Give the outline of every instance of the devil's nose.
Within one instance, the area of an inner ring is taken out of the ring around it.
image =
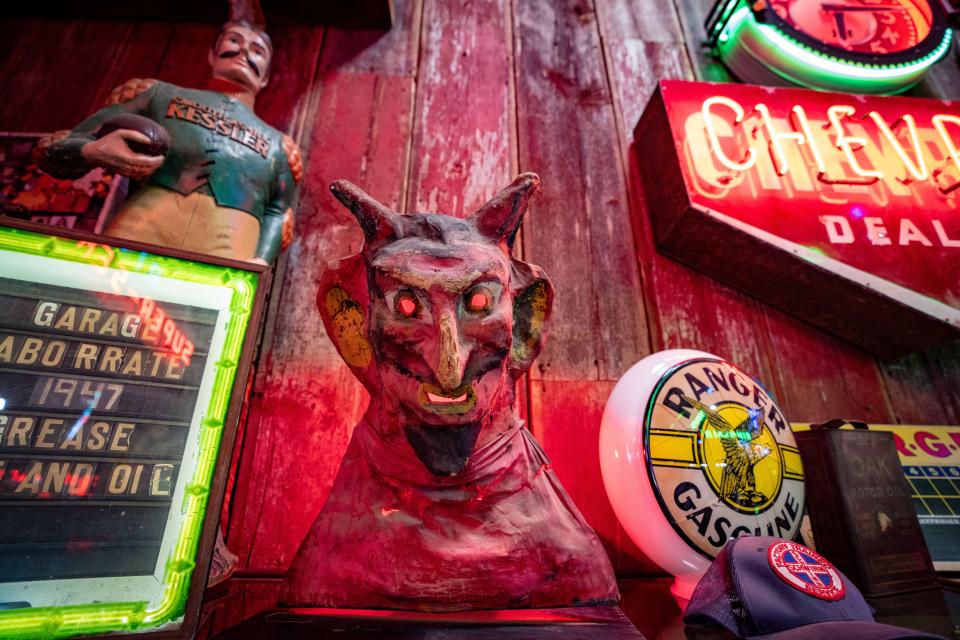
[[[452,391],[460,387],[462,383],[467,353],[465,348],[460,344],[455,317],[451,314],[444,314],[439,321],[439,333],[440,337],[439,356],[436,371],[437,379],[442,388],[447,391]]]

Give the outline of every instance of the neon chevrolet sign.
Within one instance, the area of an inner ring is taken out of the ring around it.
[[[930,321],[937,339],[907,336],[886,319],[878,332],[866,326],[833,331],[871,351],[892,356],[948,339],[960,328],[960,119],[960,104],[936,100],[869,97],[739,85],[664,81],[636,128],[637,148],[659,249],[829,330],[837,326],[835,320],[809,318],[799,307],[812,308],[824,285],[857,299],[882,297],[896,303],[885,309],[903,319],[914,314]],[[765,256],[751,267],[749,257],[724,255],[719,239],[726,242],[750,240]],[[798,283],[771,282],[762,271],[789,262],[796,268]],[[762,287],[751,288],[748,269],[757,268]],[[770,298],[777,289],[791,289],[798,297],[796,303],[783,294]],[[804,281],[817,281],[804,303]],[[676,191],[687,193],[686,201],[677,209]],[[724,278],[724,266],[735,265],[738,272]],[[692,243],[690,230],[699,228],[703,233]],[[885,346],[892,336],[895,349]],[[846,313],[839,305],[832,312]]]
[[[904,185],[941,176],[952,162],[952,167],[960,171],[960,147],[947,129],[952,126],[960,135],[960,116],[943,113],[932,114],[924,131],[928,133],[922,145],[916,117],[906,112],[890,124],[874,109],[858,115],[857,107],[846,104],[834,104],[826,108],[826,123],[817,129],[822,135],[816,134],[803,105],[793,104],[785,115],[790,123],[786,130],[780,130],[767,103],[759,102],[753,106],[751,114],[762,129],[775,171],[780,176],[788,175],[790,167],[786,144],[791,142],[809,153],[807,164],[817,167],[817,180],[828,183],[869,184],[888,179],[891,174]],[[725,107],[733,117],[725,119],[728,127],[742,130],[750,124],[744,107],[736,100],[723,96],[712,96],[702,101],[700,113],[710,150],[714,158],[730,171],[743,172],[757,165],[757,147],[748,139],[744,161],[734,161],[722,147],[717,120],[724,121],[721,107]],[[870,123],[879,134],[873,144],[866,134],[853,135],[855,128],[867,129]],[[845,162],[852,175],[830,179],[830,167],[836,172]],[[841,152],[828,166],[824,150]],[[960,182],[955,182],[940,191],[947,193],[960,186]],[[876,168],[864,168],[864,158]],[[753,135],[743,137],[759,139],[755,128]],[[940,166],[931,172],[929,168],[931,164]]]
[[[885,207],[904,198],[907,205],[918,199],[936,210],[956,210],[956,197],[950,195],[960,187],[960,116],[941,112],[922,114],[920,123],[912,113],[904,112],[891,121],[874,109],[859,108],[849,99],[809,114],[802,104],[783,104],[776,113],[763,101],[747,107],[730,97],[715,95],[702,100],[699,112],[688,116],[687,137],[695,149],[701,131],[710,152],[709,160],[701,154],[692,154],[693,170],[703,181],[703,194],[708,197],[724,196],[748,177],[747,172],[755,169],[759,196],[763,191],[785,191],[789,198],[798,193],[818,193],[823,203],[846,203],[857,193],[863,201]],[[863,216],[869,243],[880,245],[917,243],[926,246],[960,247],[960,237],[949,237],[942,219],[931,218],[927,230],[910,218],[900,218],[897,230],[890,230],[875,216]],[[841,244],[857,242],[850,218],[843,215],[820,215],[831,244]],[[837,189],[837,185],[861,189]],[[725,170],[717,173],[717,163]]]

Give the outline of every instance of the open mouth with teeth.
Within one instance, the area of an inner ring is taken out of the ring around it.
[[[419,402],[425,409],[438,414],[463,414],[468,412],[476,405],[476,394],[471,385],[466,384],[452,391],[446,391],[434,385],[424,383],[420,385],[417,396]]]

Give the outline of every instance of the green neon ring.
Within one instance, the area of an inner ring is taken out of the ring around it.
[[[234,380],[257,288],[257,276],[252,272],[151,254],[149,260],[142,260],[142,252],[118,249],[106,268],[155,275],[164,278],[228,288],[232,293],[226,320],[226,333],[222,352],[212,368],[213,382],[204,419],[199,430],[198,461],[193,476],[185,488],[182,509],[185,515],[170,556],[165,562],[162,597],[157,608],[149,609],[147,601],[100,603],[0,611],[0,638],[14,640],[67,638],[78,635],[137,630],[161,625],[176,619],[184,613],[221,439]],[[110,260],[107,251],[100,247],[91,252],[73,240],[15,229],[0,227],[0,250],[47,257],[69,262],[102,266]]]
[[[817,50],[785,33],[775,26],[759,23],[749,7],[741,1],[715,42],[719,56],[737,75],[752,75],[761,64],[769,73],[789,82],[812,88],[878,94],[889,94],[902,92],[917,82],[928,69],[948,53],[953,36],[952,29],[945,29],[941,42],[927,55],[909,62],[888,64],[852,62]]]

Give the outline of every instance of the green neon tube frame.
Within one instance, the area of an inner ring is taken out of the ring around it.
[[[947,28],[940,43],[930,53],[916,60],[892,64],[861,63],[842,59],[817,50],[795,39],[775,26],[758,22],[752,10],[742,0],[716,38],[716,47],[721,59],[726,62],[739,44],[759,64],[763,64],[769,71],[792,83],[812,88],[875,94],[890,94],[902,92],[917,82],[928,69],[948,53],[954,32]]]
[[[143,630],[173,621],[184,614],[221,440],[235,377],[257,289],[257,274],[237,269],[151,254],[149,260],[142,260],[143,252],[116,248],[112,256],[100,245],[92,251],[73,240],[21,230],[0,227],[0,250],[45,257],[55,260],[101,266],[129,271],[163,278],[228,288],[231,292],[224,343],[212,370],[214,378],[199,436],[198,462],[193,475],[186,487],[182,509],[184,518],[171,554],[166,561],[162,584],[163,594],[158,607],[149,610],[147,601],[102,603],[6,610],[0,612],[0,638],[14,640],[66,638],[82,634]]]

